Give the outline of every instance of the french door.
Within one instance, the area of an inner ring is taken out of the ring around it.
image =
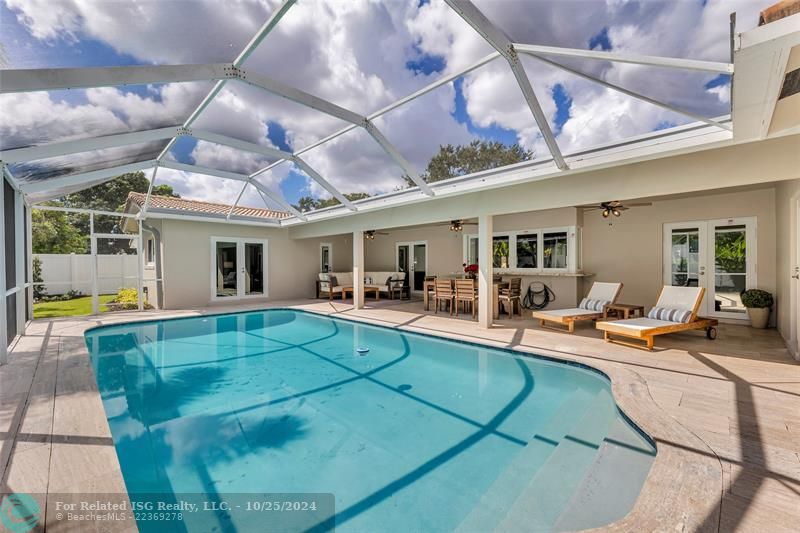
[[[740,292],[757,286],[756,243],[756,217],[737,218],[664,224],[664,284],[676,286],[698,286],[707,289],[699,314],[705,316],[747,320],[746,310],[742,304]]]
[[[267,270],[267,240],[262,240],[245,238],[211,237],[211,297],[213,301],[263,297],[268,296]]]
[[[416,292],[422,292],[424,289],[424,282],[427,270],[427,241],[415,241],[413,242],[400,242],[396,243],[396,268],[398,272],[405,272],[408,279],[408,283],[411,291]]]

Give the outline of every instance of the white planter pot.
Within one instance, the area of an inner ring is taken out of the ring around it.
[[[750,320],[752,328],[762,329],[766,328],[768,323],[769,318],[770,310],[769,308],[748,308],[747,310]]]

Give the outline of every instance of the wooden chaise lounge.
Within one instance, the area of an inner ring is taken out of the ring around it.
[[[641,348],[641,344],[621,340],[617,337],[644,341],[647,349],[652,350],[654,346],[654,336],[690,330],[705,329],[707,338],[716,339],[718,320],[710,318],[697,317],[697,313],[703,300],[705,289],[701,287],[686,287],[664,286],[655,307],[649,312],[647,317],[601,322],[596,322],[596,329],[604,331],[605,341]]]
[[[623,283],[595,282],[587,295],[576,308],[546,311],[534,311],[532,315],[534,319],[539,319],[541,327],[563,331],[565,329],[553,325],[564,326],[569,333],[574,332],[575,321],[602,319],[605,305],[616,302],[623,285]]]

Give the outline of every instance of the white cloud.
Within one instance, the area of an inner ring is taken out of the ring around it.
[[[390,2],[360,1],[331,3],[312,0],[298,2],[244,65],[358,112],[368,113],[423,86],[442,73],[425,74],[406,69],[406,63],[436,56],[444,58],[445,73],[460,69],[492,51],[488,44],[441,0],[418,7],[416,0]],[[62,38],[76,46],[85,38],[96,39],[144,63],[230,61],[278,4],[278,0],[131,2],[91,2],[87,0],[5,0],[34,37],[52,43]],[[613,0],[593,2],[482,0],[477,5],[516,42],[587,48],[590,38],[606,30],[614,50],[721,61],[728,60],[728,11],[739,11],[739,30],[754,25],[758,10],[772,1],[710,0],[705,7],[699,2]],[[2,119],[3,141],[27,136],[40,142],[178,121],[189,113],[204,92],[185,83],[163,86],[156,99],[114,89],[86,90],[86,103],[69,104],[37,95],[14,95],[24,118]],[[553,122],[557,111],[552,89],[559,83],[574,102],[558,139],[565,151],[682,121],[681,117],[527,59],[524,64],[547,117]],[[280,123],[292,148],[297,150],[346,125],[342,122],[238,82],[229,83],[194,126],[269,146],[268,122]],[[453,116],[455,92],[450,84],[386,115],[377,123],[405,157],[421,170],[440,144],[468,142],[474,136]],[[547,155],[533,119],[506,64],[500,59],[465,77],[463,88],[468,115],[476,126],[512,129],[521,145]],[[570,66],[687,109],[714,115],[728,108],[729,87],[704,88],[713,76],[595,61],[571,61]],[[360,129],[307,153],[308,161],[341,190],[380,192],[396,187],[401,171]],[[262,164],[264,158],[200,142],[191,155],[198,164],[249,171]],[[288,165],[262,178],[274,188],[288,173]],[[211,178],[214,188],[199,184],[195,195],[213,195],[222,180]],[[308,190],[326,196],[314,182]]]

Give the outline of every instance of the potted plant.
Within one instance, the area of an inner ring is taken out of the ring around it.
[[[769,313],[774,302],[773,297],[769,292],[758,289],[752,289],[741,292],[741,297],[742,303],[747,309],[752,327],[762,329],[766,328],[769,318]]]

